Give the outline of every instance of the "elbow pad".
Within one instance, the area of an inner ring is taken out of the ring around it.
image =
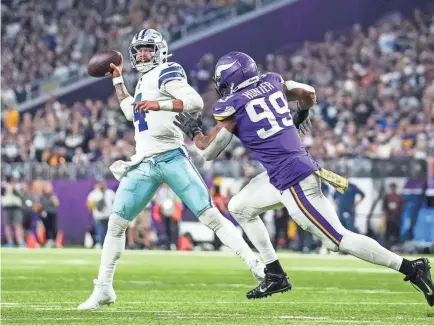
[[[206,161],[210,161],[216,159],[219,155],[227,146],[230,142],[232,138],[233,134],[223,127],[222,129],[220,129],[216,136],[208,146],[208,147],[203,150],[198,150],[200,154]]]
[[[134,102],[134,101],[133,97],[129,96],[130,97],[126,98],[120,102],[120,106],[125,116],[128,121],[133,121],[134,117],[134,114],[132,106]]]

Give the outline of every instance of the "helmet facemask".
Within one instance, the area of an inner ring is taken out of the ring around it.
[[[160,64],[166,62],[167,58],[167,43],[163,42],[151,42],[142,40],[138,40],[130,45],[129,49],[130,59],[132,66],[140,72],[145,73],[151,70]],[[146,50],[142,50],[144,47]]]
[[[226,85],[221,84],[219,80],[222,78],[213,77],[213,81],[215,85],[215,88],[217,92],[220,97],[225,97],[231,95],[233,92],[234,85],[232,84],[228,86]]]

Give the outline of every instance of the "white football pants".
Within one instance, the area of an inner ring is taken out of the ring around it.
[[[308,231],[320,239],[327,248],[333,251],[341,251],[346,252],[364,260],[398,270],[402,262],[402,258],[379,245],[376,241],[368,237],[349,231],[343,227],[332,204],[323,194],[321,190],[321,179],[316,174],[312,174],[297,184],[282,192],[278,190],[270,183],[268,173],[264,172],[257,176],[235,196],[231,200],[228,206],[231,213],[238,221],[257,248],[266,263],[273,261],[277,258],[269,240],[263,236],[265,228],[257,215],[271,209],[275,209],[285,206],[293,220],[304,230]]]

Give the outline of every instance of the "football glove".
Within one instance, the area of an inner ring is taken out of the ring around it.
[[[190,114],[186,112],[181,112],[183,113],[178,114],[175,118],[174,124],[178,127],[192,140],[193,140],[196,135],[200,133],[202,133],[202,122],[201,115],[199,115],[197,119],[194,119]]]
[[[307,134],[309,130],[310,130],[312,126],[311,122],[309,118],[309,110],[307,109],[303,109],[297,108],[297,109],[293,117],[293,120],[294,124],[299,131],[303,134]]]

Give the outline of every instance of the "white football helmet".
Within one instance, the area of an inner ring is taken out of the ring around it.
[[[132,66],[140,72],[145,73],[149,71],[160,64],[165,63],[169,55],[168,52],[168,47],[167,43],[163,37],[161,33],[153,29],[143,29],[134,36],[132,41],[129,47],[129,51],[130,59]],[[153,58],[147,62],[137,62],[137,55],[141,52],[139,48],[146,47]]]

